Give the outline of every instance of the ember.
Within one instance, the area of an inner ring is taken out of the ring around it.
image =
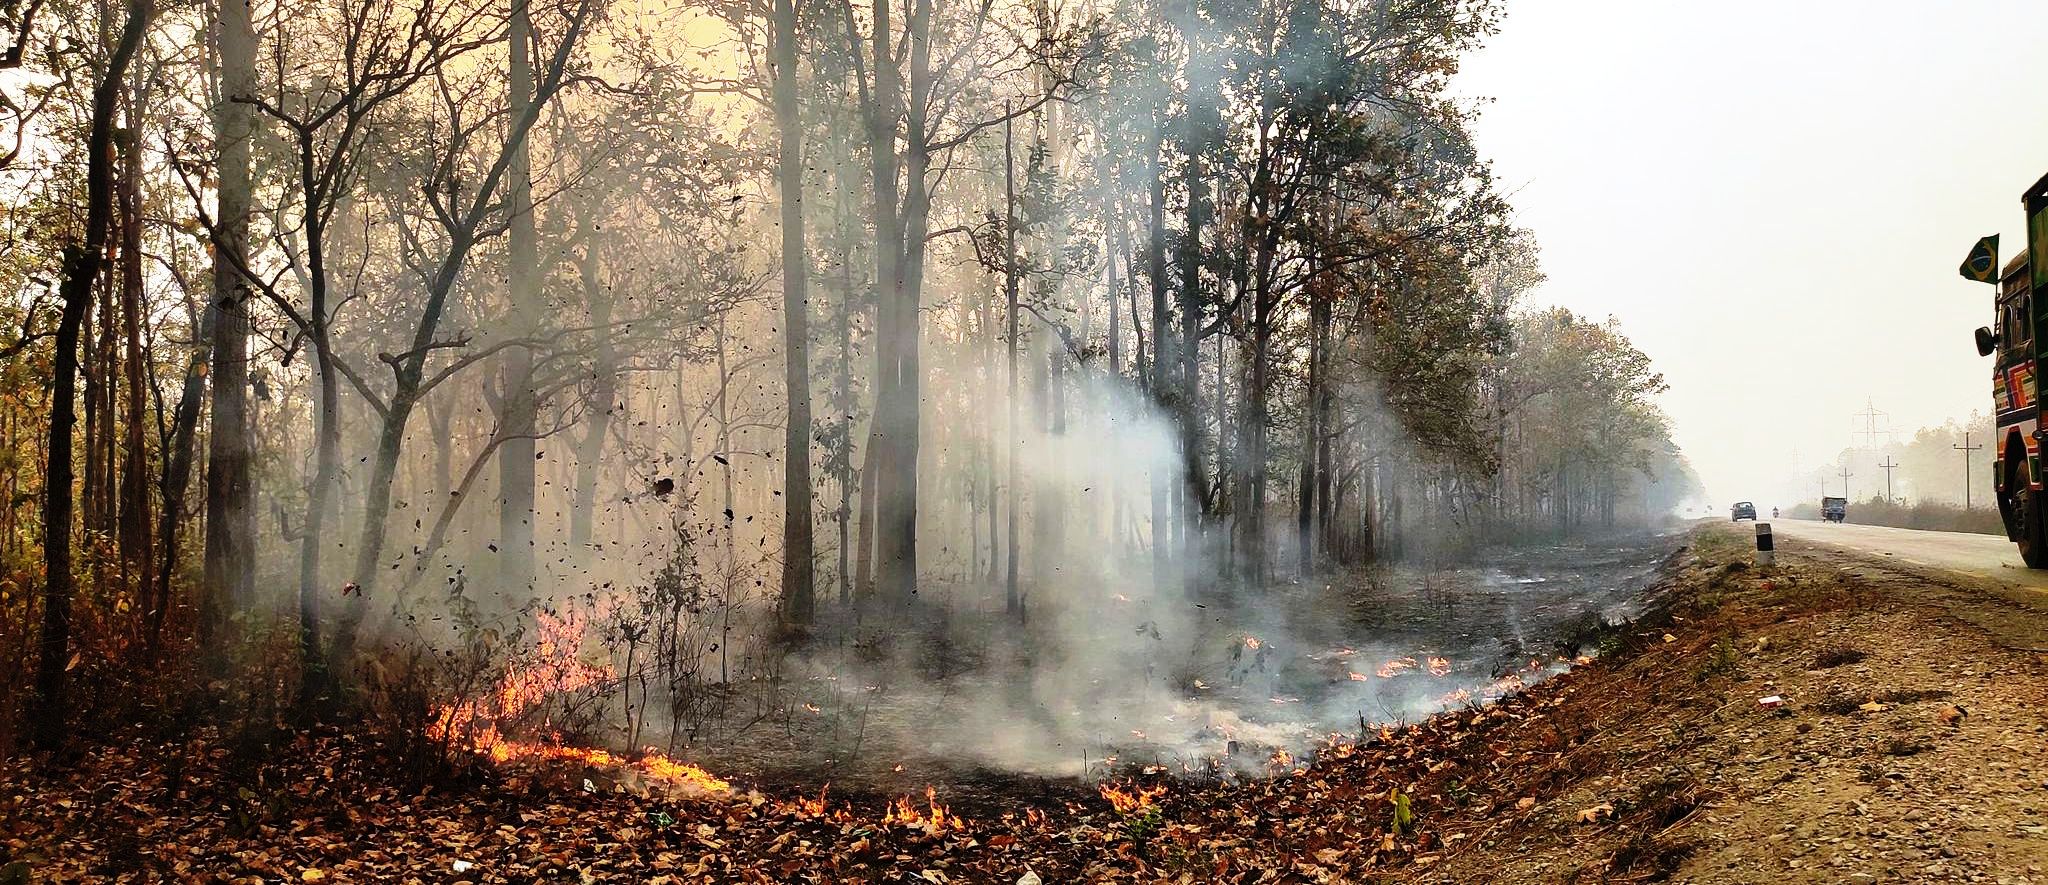
[[[1377,669],[1377,675],[1382,678],[1393,678],[1403,673],[1417,668],[1418,664],[1413,657],[1404,657],[1387,661]]]
[[[1441,677],[1448,676],[1452,670],[1451,663],[1444,657],[1432,656],[1427,659],[1427,672],[1434,677]]]
[[[1364,674],[1354,671],[1348,673],[1349,680],[1357,682],[1365,682],[1370,678]]]

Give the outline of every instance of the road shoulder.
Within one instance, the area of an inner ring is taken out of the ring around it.
[[[1565,678],[1547,715],[1559,737],[1551,753],[1508,759],[1541,770],[1503,823],[1415,879],[1426,881],[1564,882],[1598,880],[1708,882],[2048,882],[2048,659],[2025,645],[2047,619],[2040,609],[1989,592],[1964,579],[1929,580],[1814,544],[1783,548],[1776,567],[1755,567],[1748,533],[1707,524],[1670,574],[1671,618],[1667,626],[1638,625],[1625,639],[1636,647]],[[1528,749],[1527,738],[1501,745]]]

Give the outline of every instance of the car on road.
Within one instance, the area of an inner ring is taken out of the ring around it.
[[[1847,497],[1823,497],[1821,507],[1821,514],[1823,521],[1828,522],[1841,523],[1845,521],[1846,513]]]
[[[1757,518],[1755,505],[1751,502],[1743,501],[1735,504],[1731,509],[1731,521],[1740,521],[1746,519],[1753,520]]]

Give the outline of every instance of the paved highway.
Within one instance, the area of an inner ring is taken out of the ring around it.
[[[2000,535],[1928,531],[1780,518],[1764,520],[1772,525],[1774,533],[1788,538],[1822,544],[1873,556],[1894,559],[1905,565],[1950,571],[2040,589],[2048,589],[2048,570],[2039,571],[2026,568],[2014,544]]]

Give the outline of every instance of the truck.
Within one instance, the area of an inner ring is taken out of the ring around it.
[[[2015,543],[2028,568],[2048,569],[2048,493],[2044,493],[2040,451],[2042,432],[2037,376],[2043,342],[2036,330],[2042,326],[2044,304],[2033,296],[2037,288],[2048,291],[2048,267],[2037,269],[2029,257],[2033,253],[2048,254],[2048,175],[2021,195],[2027,218],[2029,248],[2007,262],[1995,278],[1994,325],[1975,330],[1975,343],[1980,356],[1994,357],[1992,387],[1996,430],[1992,447],[1994,496],[2008,539]]]
[[[1846,520],[1847,497],[1831,497],[1823,496],[1821,503],[1821,517],[1824,522],[1842,523]]]

